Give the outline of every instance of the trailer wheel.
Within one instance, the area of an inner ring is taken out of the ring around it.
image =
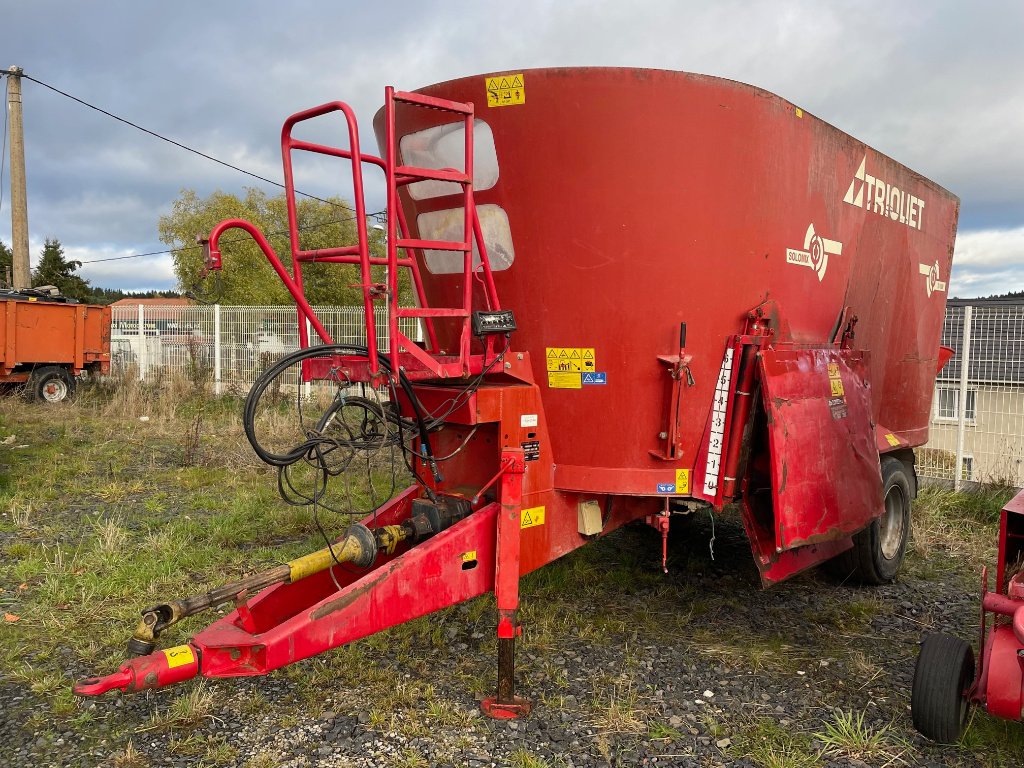
[[[854,547],[830,561],[829,570],[841,579],[852,578],[864,584],[877,585],[892,581],[896,576],[902,563],[910,533],[912,486],[903,462],[891,456],[883,456],[881,460],[884,512],[868,526],[853,537]]]
[[[46,366],[33,371],[29,384],[29,393],[32,399],[41,402],[55,403],[62,402],[73,396],[75,388],[75,380],[65,368],[58,366]]]
[[[973,681],[975,667],[972,646],[959,638],[943,634],[929,634],[924,639],[915,669],[911,699],[912,720],[915,728],[924,736],[941,743],[953,743],[959,740],[964,727],[969,709],[969,703],[966,694]]]

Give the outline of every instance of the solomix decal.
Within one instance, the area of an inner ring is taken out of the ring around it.
[[[851,182],[844,198],[844,202],[889,218],[916,230],[921,230],[923,222],[923,213],[925,206],[925,201],[866,171],[866,155]]]

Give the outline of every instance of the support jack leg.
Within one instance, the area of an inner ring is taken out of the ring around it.
[[[520,544],[522,493],[522,476],[525,471],[524,455],[521,448],[505,448],[502,457],[501,507],[497,527],[497,559],[495,584],[498,612],[498,664],[497,695],[481,700],[480,707],[484,714],[495,719],[514,719],[528,715],[533,707],[526,699],[515,695],[515,639],[522,633],[517,618],[520,565]]]

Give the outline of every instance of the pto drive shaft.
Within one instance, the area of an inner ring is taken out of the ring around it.
[[[359,522],[349,527],[340,543],[301,557],[289,562],[214,589],[206,593],[154,606],[144,611],[140,622],[127,647],[129,655],[142,656],[153,653],[159,634],[180,620],[245,595],[252,594],[276,583],[290,583],[324,570],[334,565],[347,562],[360,567],[369,567],[376,559],[379,549],[391,554],[399,542],[412,536],[413,530],[399,525],[386,526],[372,531]]]

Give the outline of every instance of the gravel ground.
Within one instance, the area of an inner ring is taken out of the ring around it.
[[[212,681],[133,696],[109,695],[79,704],[93,716],[85,726],[55,721],[42,696],[13,681],[0,681],[0,763],[7,766],[342,766],[766,766],[757,744],[789,733],[798,736],[813,762],[784,757],[775,765],[985,765],[989,760],[968,748],[933,746],[911,731],[909,693],[917,642],[926,628],[972,637],[977,616],[976,563],[914,558],[898,583],[870,590],[837,585],[816,572],[761,592],[743,530],[735,522],[717,525],[714,562],[708,549],[709,530],[699,521],[672,537],[669,574],[655,579],[660,542],[651,530],[635,525],[597,543],[586,561],[573,554],[582,583],[557,600],[526,580],[525,605],[541,591],[545,605],[525,608],[525,637],[517,655],[519,692],[535,702],[534,714],[524,720],[500,723],[478,716],[476,697],[495,680],[491,617],[472,602],[420,621],[441,640],[432,644],[409,643],[407,634],[359,644],[263,678]],[[838,709],[865,714],[865,723],[877,730],[888,725],[882,750],[828,754],[819,736]],[[171,712],[190,690],[206,703],[175,727],[159,726],[153,714]],[[635,584],[622,577],[623,570],[585,567],[604,558],[617,561],[625,552],[635,556]],[[69,649],[62,648],[68,679],[90,673]],[[369,659],[378,682],[364,691],[354,681]],[[397,691],[406,697],[391,719],[379,717]],[[544,642],[530,642],[538,624],[545,628]]]

